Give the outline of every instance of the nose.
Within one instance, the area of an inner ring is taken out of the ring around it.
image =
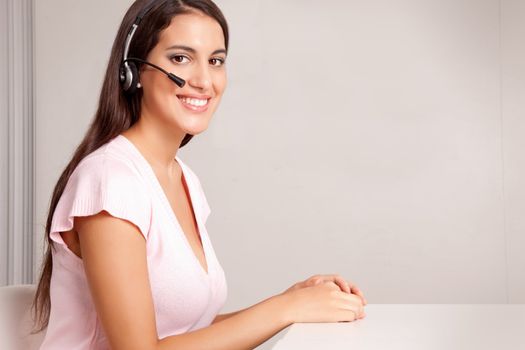
[[[210,88],[212,83],[208,63],[199,63],[192,72],[189,80],[188,81],[189,85],[195,88],[206,91]]]

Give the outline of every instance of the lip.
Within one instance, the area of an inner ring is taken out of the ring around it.
[[[177,94],[177,97],[186,97],[198,99],[210,99],[211,97],[210,95],[206,95],[188,94]]]
[[[176,95],[181,104],[188,110],[194,112],[199,112],[197,113],[203,112],[207,110],[210,103],[211,97],[207,95],[199,95],[183,94],[179,94],[181,95]],[[206,105],[202,106],[195,106],[188,104],[184,103],[181,99],[181,97],[185,97],[199,99],[207,99],[207,101]]]

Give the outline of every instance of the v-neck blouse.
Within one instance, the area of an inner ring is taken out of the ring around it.
[[[193,251],[151,166],[132,142],[123,135],[119,135],[85,157],[73,171],[60,198],[53,216],[50,232],[53,266],[50,290],[51,302],[50,318],[45,337],[40,349],[109,349],[109,344],[96,312],[87,282],[82,260],[67,247],[59,232],[72,230],[74,217],[94,215],[103,210],[114,216],[128,221],[136,225],[146,241],[149,279],[153,298],[158,339],[199,329],[210,325],[225,303],[227,295],[227,285],[224,272],[218,260],[204,224],[211,211],[198,177],[178,156],[174,157],[181,167],[200,234],[208,270],[207,274]]]

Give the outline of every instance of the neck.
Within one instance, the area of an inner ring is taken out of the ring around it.
[[[170,177],[178,177],[181,172],[180,166],[175,159],[180,145],[186,133],[175,133],[166,128],[159,128],[148,124],[148,119],[141,116],[138,122],[121,134],[129,139],[137,148],[152,167],[156,173]]]

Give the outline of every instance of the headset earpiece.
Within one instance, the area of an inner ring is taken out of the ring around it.
[[[139,79],[139,72],[137,67],[134,62],[127,61],[121,65],[120,72],[120,80],[123,89],[126,93],[131,95],[135,93]]]
[[[131,85],[130,85],[128,93],[130,94],[134,94],[137,88],[138,82],[139,84],[139,72],[137,67],[135,63],[131,62],[128,62],[129,67],[131,72]]]
[[[127,64],[129,68],[125,68],[126,74],[126,83],[124,87],[124,89],[127,93],[131,95],[135,93],[137,89],[137,86],[139,82],[139,71],[136,64],[133,62],[128,61]]]

